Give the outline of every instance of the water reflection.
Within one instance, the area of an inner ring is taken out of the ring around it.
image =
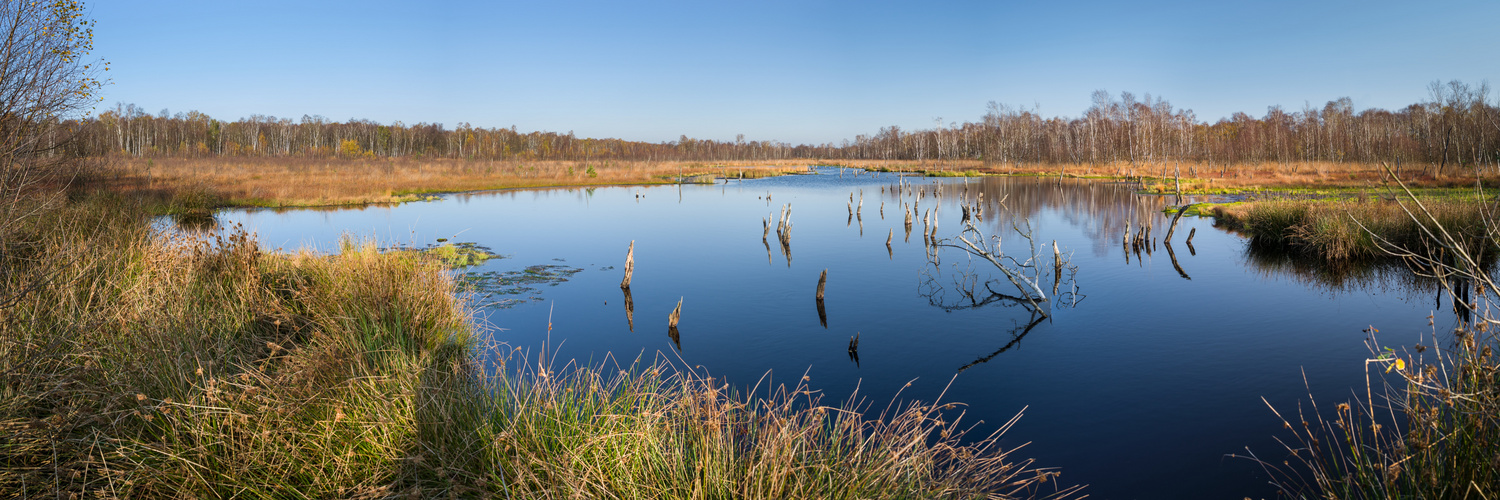
[[[956,373],[961,373],[974,366],[988,362],[1001,354],[1006,352],[1019,345],[1020,341],[1035,328],[1043,322],[1047,317],[1041,314],[1033,313],[1026,324],[1017,323],[1008,333],[1011,337],[1010,341],[995,351],[980,357],[973,361],[959,368]]]
[[[1242,262],[1259,276],[1275,279],[1288,278],[1302,285],[1328,292],[1346,293],[1355,292],[1401,292],[1413,297],[1412,292],[1430,290],[1440,287],[1437,280],[1414,273],[1404,262],[1389,260],[1365,260],[1334,263],[1275,247],[1249,242],[1242,253]]]
[[[1169,222],[1163,210],[1177,206],[1169,204],[1170,197],[1165,195],[1139,195],[1135,183],[1107,182],[1065,178],[983,177],[955,186],[947,186],[935,179],[910,182],[903,180],[882,190],[884,198],[911,210],[906,217],[909,233],[914,213],[918,218],[925,215],[919,209],[926,197],[956,197],[962,220],[968,218],[983,220],[985,214],[1003,213],[1010,219],[1035,219],[1044,212],[1056,213],[1069,224],[1084,228],[1092,243],[1090,250],[1097,256],[1106,256],[1121,231],[1139,230],[1142,238],[1143,252],[1149,252],[1149,228],[1161,227]],[[1222,196],[1184,196],[1184,204],[1221,200]],[[995,233],[1006,229],[998,218],[982,226],[986,231]],[[939,211],[943,203],[936,203]]]
[[[1163,244],[1166,249],[1174,268],[1181,277],[1187,280],[1191,280],[1191,278],[1183,269],[1179,263],[1174,251],[1171,243],[1168,241]]]
[[[181,232],[191,234],[197,234],[212,233],[220,229],[220,225],[218,220],[212,213],[195,211],[182,212],[170,216],[174,229]]]
[[[629,287],[623,287],[622,290],[624,297],[624,303],[628,329],[633,333],[633,322],[634,302],[631,290]]]

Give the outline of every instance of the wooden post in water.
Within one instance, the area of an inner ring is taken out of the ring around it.
[[[633,259],[633,251],[634,241],[632,240],[630,244],[624,268],[624,276],[620,286],[623,289],[629,289],[630,287],[633,274],[633,268],[634,264]]]
[[[1186,244],[1191,245],[1192,243],[1193,237],[1195,236],[1196,232],[1196,228],[1192,228],[1188,237],[1186,240]]]

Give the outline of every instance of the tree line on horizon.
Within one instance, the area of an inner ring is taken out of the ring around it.
[[[1490,104],[1488,84],[1471,85],[1456,81],[1430,84],[1428,99],[1397,110],[1369,109],[1356,112],[1349,97],[1291,112],[1274,105],[1260,119],[1241,112],[1213,123],[1198,120],[1191,110],[1174,108],[1166,99],[1095,91],[1091,106],[1076,118],[1042,116],[1038,111],[990,102],[986,113],[976,122],[938,124],[930,129],[909,131],[893,126],[837,143],[795,145],[778,141],[720,141],[680,137],[679,141],[651,142],[576,137],[572,132],[520,132],[514,128],[482,128],[463,123],[451,129],[439,124],[382,124],[367,120],[332,121],[316,115],[296,120],[259,115],[225,122],[198,112],[150,114],[134,105],[119,105],[96,116],[68,123],[75,139],[65,146],[84,156],[181,157],[446,158],[497,160],[544,160],[747,161],[793,159],[898,160],[917,161],[976,160],[991,164],[1128,164],[1182,161],[1212,164],[1323,162],[1401,162],[1429,164],[1440,173],[1449,168],[1496,167],[1500,162],[1500,102]]]
[[[1250,163],[1342,162],[1401,162],[1429,164],[1439,173],[1450,167],[1496,167],[1500,162],[1500,103],[1489,103],[1489,84],[1470,85],[1458,80],[1428,85],[1429,98],[1395,111],[1374,108],[1356,112],[1349,97],[1330,101],[1320,108],[1309,105],[1296,112],[1272,105],[1261,119],[1241,112],[1213,123],[1199,121],[1191,110],[1174,108],[1167,100],[1123,92],[1118,98],[1103,90],[1092,94],[1092,104],[1079,118],[1045,117],[1034,111],[990,102],[986,114],[977,122],[957,123],[911,132],[888,126],[872,136],[861,135],[837,148],[839,158],[898,160],[980,159],[998,164],[1130,164],[1180,161],[1222,165]]]

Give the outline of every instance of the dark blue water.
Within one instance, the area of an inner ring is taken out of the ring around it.
[[[920,216],[908,241],[903,236],[902,203],[892,174],[838,175],[837,169],[806,175],[705,185],[524,190],[451,195],[439,201],[336,211],[238,211],[222,218],[246,225],[271,247],[333,249],[344,234],[419,247],[440,238],[481,243],[508,257],[481,266],[486,271],[518,270],[533,265],[560,265],[583,269],[564,283],[539,288],[514,307],[480,311],[479,318],[499,341],[536,350],[547,340],[559,359],[650,358],[661,352],[746,386],[770,372],[776,382],[794,382],[806,373],[812,386],[836,401],[856,389],[880,408],[909,382],[901,397],[962,402],[983,435],[1026,408],[1005,442],[1046,466],[1062,467],[1064,482],[1085,483],[1095,498],[1243,498],[1275,495],[1255,462],[1225,456],[1250,451],[1278,463],[1288,455],[1272,438],[1284,430],[1261,398],[1287,411],[1312,392],[1323,404],[1364,392],[1365,327],[1374,324],[1387,344],[1415,344],[1435,306],[1431,291],[1415,290],[1403,279],[1376,274],[1347,279],[1281,258],[1250,253],[1245,238],[1211,227],[1211,220],[1184,217],[1173,238],[1179,273],[1163,245],[1139,257],[1121,247],[1126,223],[1152,222],[1157,240],[1165,234],[1168,197],[1140,196],[1122,184],[1030,178],[908,179],[929,194],[916,201],[920,210],[938,209],[938,238],[950,238],[962,230],[960,205],[985,192],[984,234],[1001,236],[1006,252],[1025,261],[1027,242],[1012,229],[1028,220],[1043,260],[1044,317],[1013,301],[964,296],[961,284],[975,277],[1006,294],[1016,291],[987,264],[953,248],[939,248],[936,266],[922,241]],[[774,230],[763,244],[762,220],[791,203],[791,261],[784,256]],[[627,324],[620,282],[625,252],[632,239],[635,243],[634,326]],[[1051,243],[1055,240],[1077,270],[1052,294]],[[684,304],[677,342],[667,334],[666,316],[680,298]],[[813,296],[822,270],[828,271],[824,327]],[[865,201],[858,220],[848,218],[849,195]],[[860,334],[858,363],[847,354],[849,338]],[[944,185],[942,199],[933,198],[934,182]],[[1182,242],[1196,228],[1192,249]]]

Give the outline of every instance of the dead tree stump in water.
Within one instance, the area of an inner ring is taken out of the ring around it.
[[[1167,233],[1163,240],[1165,242],[1169,243],[1180,219],[1187,209],[1188,210],[1192,205],[1185,205],[1179,208],[1170,225]]]
[[[633,310],[634,308],[632,292],[629,288],[623,288],[624,300],[627,322],[630,331],[633,332]]]
[[[1060,278],[1063,267],[1058,246],[1056,240],[1053,240],[1052,245],[1054,252],[1054,281],[1053,294],[1057,295],[1060,284]]]
[[[673,311],[669,314],[668,321],[670,329],[676,329],[679,322],[683,298],[680,297],[679,301]]]
[[[620,286],[623,289],[629,289],[633,275],[633,268],[634,264],[633,259],[633,251],[634,241],[632,240],[630,244],[624,268],[624,276]]]
[[[822,301],[825,295],[826,279],[827,271],[826,269],[821,272],[819,280],[817,285],[816,292],[816,298],[818,301]]]

